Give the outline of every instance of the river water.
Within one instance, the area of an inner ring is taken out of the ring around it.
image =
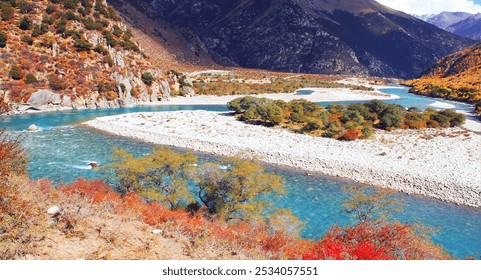
[[[97,117],[135,112],[148,112],[186,110],[198,110],[221,111],[227,110],[226,106],[147,106],[141,107],[99,110],[68,111],[51,113],[44,113],[4,117],[0,119],[0,127],[6,126],[11,133],[24,135],[24,145],[29,152],[30,161],[28,171],[32,179],[47,178],[56,183],[70,182],[80,177],[92,178],[101,177],[99,173],[89,169],[88,163],[93,161],[102,165],[108,163],[114,147],[118,147],[139,156],[148,153],[153,147],[153,145],[106,134],[78,124]],[[301,236],[308,238],[321,238],[333,224],[347,225],[353,222],[348,216],[340,213],[345,197],[341,190],[341,186],[355,183],[328,177],[307,177],[302,172],[289,171],[273,167],[266,167],[271,171],[285,178],[288,195],[275,199],[275,206],[289,208],[298,218],[306,223]],[[423,197],[398,194],[405,202],[404,212],[396,214],[392,218],[409,223],[417,222],[440,229],[433,237],[434,242],[443,246],[450,253],[459,258],[481,254],[481,210],[442,202]],[[407,107],[415,106],[421,109],[427,108],[437,100],[409,94],[404,86],[381,90],[385,92],[399,95],[402,99],[387,101]],[[454,105],[459,110],[472,110],[471,106],[461,103],[442,101]],[[30,124],[35,124],[41,128],[39,132],[23,133]],[[198,155],[201,161],[218,159],[203,155]],[[356,102],[339,102],[347,104]]]

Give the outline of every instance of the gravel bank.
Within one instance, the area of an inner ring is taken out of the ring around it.
[[[176,112],[140,113],[98,118],[85,123],[89,126],[114,134],[162,145],[170,145],[223,156],[238,155],[252,156],[267,163],[292,167],[308,172],[320,172],[332,176],[336,176],[367,184],[396,189],[407,193],[424,195],[446,201],[481,208],[481,135],[459,128],[438,130],[433,129],[386,132],[378,130],[372,139],[347,142],[292,133],[284,129],[247,125],[226,114],[203,111],[178,111]]]

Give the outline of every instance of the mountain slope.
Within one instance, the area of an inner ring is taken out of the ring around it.
[[[127,106],[139,101],[155,101],[170,94],[170,88],[165,76],[142,52],[131,30],[124,24],[113,8],[109,6],[103,1],[72,1],[68,0],[48,1],[29,1],[1,1],[0,6],[2,18],[0,22],[0,82],[0,112],[12,109],[19,111],[71,108],[105,108]]]
[[[449,26],[446,30],[456,34],[462,36],[470,38],[477,40],[481,40],[481,13],[477,13],[479,14],[472,15],[469,17],[463,20]]]
[[[481,13],[477,14],[472,14],[461,12],[443,12],[437,15],[426,16],[423,20],[449,32],[465,37],[477,40],[481,40]]]
[[[344,0],[267,0],[263,1],[241,0],[230,1],[212,0],[207,1],[193,0],[171,1],[173,0],[133,1],[128,2],[150,17],[166,21],[176,27],[185,29],[192,35],[198,37],[218,63],[229,65],[297,72],[337,74],[351,74],[406,77],[414,77],[443,56],[470,45],[472,41],[455,36],[413,17],[389,8],[371,0],[352,1]],[[110,1],[114,6],[121,1]]]
[[[478,109],[481,112],[481,42],[475,45],[461,51],[448,56],[440,60],[431,67],[420,79],[408,81],[407,84],[414,87],[410,90],[415,93],[425,95],[473,103],[477,103]]]
[[[466,19],[473,15],[468,13],[462,12],[442,12],[442,13],[435,15],[426,16],[425,21],[445,30],[450,26]]]

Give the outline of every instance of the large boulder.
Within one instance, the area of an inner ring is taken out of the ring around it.
[[[54,93],[48,90],[38,90],[32,94],[27,102],[29,105],[35,109],[40,110],[49,103],[54,95]]]
[[[49,102],[50,104],[55,105],[61,105],[62,103],[62,98],[60,94],[53,94],[50,99]]]

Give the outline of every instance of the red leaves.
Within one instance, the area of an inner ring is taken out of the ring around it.
[[[279,254],[282,258],[295,259],[301,258],[307,260],[376,260],[399,259],[444,259],[449,258],[442,249],[434,245],[425,234],[420,234],[411,226],[398,223],[368,222],[360,223],[350,227],[342,228],[335,226],[328,232],[322,240],[315,242],[309,240],[291,237],[281,232],[271,233],[265,223],[252,221],[233,224],[217,219],[209,219],[203,216],[201,211],[193,215],[185,210],[169,210],[163,205],[156,203],[147,203],[135,193],[129,193],[122,197],[117,193],[111,190],[106,184],[99,180],[89,181],[85,179],[81,179],[74,183],[60,188],[61,192],[71,196],[77,195],[89,199],[93,203],[109,202],[115,204],[115,212],[137,215],[146,223],[157,227],[163,225],[170,226],[195,239],[201,236],[224,241],[229,244],[241,247],[245,250],[258,249],[270,254]]]

